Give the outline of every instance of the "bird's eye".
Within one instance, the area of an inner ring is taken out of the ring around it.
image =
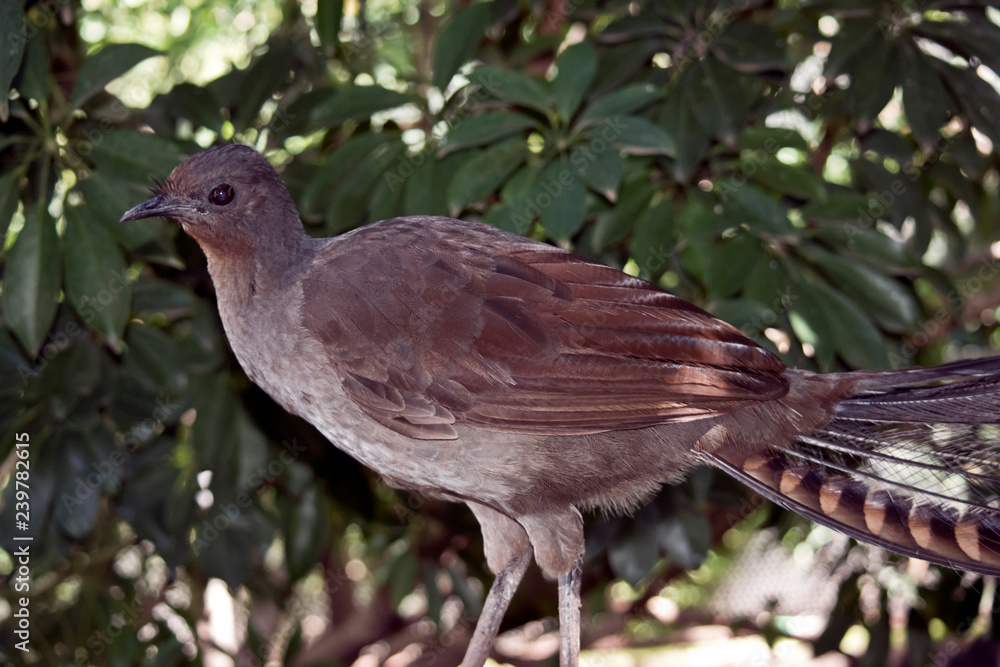
[[[230,184],[221,184],[213,188],[213,189],[209,195],[209,200],[212,204],[222,206],[229,204],[233,199],[235,195],[235,190]]]

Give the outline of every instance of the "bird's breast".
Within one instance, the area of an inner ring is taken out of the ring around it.
[[[300,286],[272,296],[259,294],[238,307],[220,298],[220,314],[233,351],[249,378],[288,411],[306,419],[336,446],[375,471],[395,487],[425,490],[434,495],[458,498],[479,498],[493,502],[509,494],[508,481],[498,474],[478,443],[465,439],[458,441],[429,441],[410,438],[385,427],[364,413],[345,393],[338,371],[329,359],[323,344],[300,325],[302,321]]]

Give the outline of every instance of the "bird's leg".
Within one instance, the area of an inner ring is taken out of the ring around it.
[[[535,551],[535,559],[546,574],[557,577],[559,589],[560,656],[560,667],[577,667],[579,663],[580,637],[580,596],[584,550],[583,523],[579,511],[572,507],[545,513],[519,517],[519,521],[524,528]]]
[[[579,663],[580,643],[580,629],[581,588],[583,557],[582,550],[572,566],[569,572],[558,576],[560,641],[560,667],[578,667]]]
[[[462,663],[463,667],[482,667],[489,654],[506,610],[533,556],[533,549],[522,526],[507,515],[491,507],[471,501],[467,503],[481,524],[483,534],[485,554],[489,568],[496,576],[487,597],[473,636]]]
[[[482,667],[490,653],[501,622],[508,606],[532,558],[532,548],[529,544],[520,555],[511,559],[506,567],[496,575],[485,602],[472,639],[463,658],[462,667]]]

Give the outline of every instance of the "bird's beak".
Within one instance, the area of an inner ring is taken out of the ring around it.
[[[156,217],[171,218],[179,220],[191,220],[197,210],[190,202],[170,194],[158,194],[150,199],[130,209],[121,217],[120,222]]]

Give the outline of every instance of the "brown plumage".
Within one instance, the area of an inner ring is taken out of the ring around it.
[[[463,665],[476,667],[485,661],[499,622],[532,554],[544,570],[560,579],[561,664],[576,664],[579,638],[579,580],[584,538],[578,508],[629,509],[697,464],[710,463],[734,475],[781,504],[863,540],[952,567],[1000,575],[1000,358],[959,362],[933,369],[822,375],[787,369],[780,360],[736,329],[656,286],[556,248],[475,223],[426,216],[388,220],[328,240],[307,237],[282,180],[263,157],[246,146],[210,148],[181,164],[148,200],[121,218],[173,217],[205,250],[229,342],[248,375],[287,409],[314,423],[332,442],[382,474],[389,484],[468,503],[482,525],[488,563],[497,576]]]

